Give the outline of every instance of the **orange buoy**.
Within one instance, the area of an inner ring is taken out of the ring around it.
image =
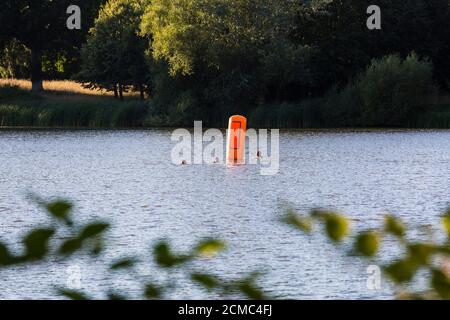
[[[227,141],[227,162],[229,163],[240,164],[245,162],[245,147],[246,139],[247,119],[244,117],[239,115],[235,115],[229,118],[229,123]]]

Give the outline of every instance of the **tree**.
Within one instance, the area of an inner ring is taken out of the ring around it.
[[[327,118],[327,122],[332,126],[349,126],[354,125],[366,127],[410,127],[422,116],[430,112],[436,104],[438,91],[433,78],[433,64],[427,59],[420,60],[416,54],[412,53],[403,59],[396,55],[389,55],[379,59],[374,59],[366,69],[353,80],[340,90],[335,88],[326,95],[323,112]]]
[[[138,0],[127,1],[123,0],[109,0],[101,9],[93,27],[90,32],[87,42],[82,49],[82,66],[78,78],[86,86],[92,88],[100,88],[114,91],[116,96],[123,100],[123,91],[130,87],[140,88],[141,98],[144,99],[144,85],[148,71],[146,64],[145,50],[148,42],[143,36],[139,35],[139,28],[144,5],[148,1]]]
[[[15,39],[14,39],[4,46],[3,50],[0,49],[0,77],[5,78],[26,78],[29,74],[29,67],[30,53],[28,49],[22,44]]]
[[[97,9],[102,0],[89,1],[73,0],[44,0],[40,1],[26,0],[5,0],[0,7],[0,19],[1,23],[0,34],[0,43],[7,40],[16,39],[26,46],[30,51],[30,63],[32,87],[32,91],[43,91],[42,81],[43,79],[42,66],[43,55],[47,52],[66,50],[71,55],[85,38],[86,30],[89,26],[93,11]],[[69,30],[66,26],[66,21],[67,17],[66,11],[69,5],[76,5],[80,6],[82,13],[82,30]]]
[[[450,26],[450,6],[448,0],[409,0],[401,1],[381,0],[376,3],[381,9],[382,15],[382,30],[369,30],[366,26],[366,21],[369,16],[365,11],[374,2],[368,1],[342,0],[314,0],[309,3],[300,6],[297,15],[296,22],[293,26],[292,37],[296,42],[313,46],[318,48],[320,53],[315,57],[319,70],[321,82],[318,89],[320,94],[326,91],[334,84],[344,84],[368,65],[372,59],[391,54],[398,54],[404,59],[412,50],[422,57],[429,57],[436,67],[436,78],[443,87],[450,79],[450,64],[447,58],[450,54],[450,42],[446,33]]]
[[[293,42],[288,39],[288,29],[294,18],[293,1],[241,0],[232,1],[220,0],[153,0],[147,8],[143,17],[142,32],[152,37],[151,52],[153,59],[166,65],[173,82],[177,84],[195,105],[188,107],[190,113],[205,120],[205,114],[211,115],[218,112],[217,118],[223,118],[231,112],[244,112],[255,105],[271,99],[285,99],[289,92],[286,88],[293,84],[299,93],[299,88],[311,84],[311,74],[308,69],[311,48]],[[283,59],[277,58],[276,53],[281,53]]]
[[[418,58],[417,55],[413,53],[403,60],[394,55],[387,56],[380,60],[375,60],[370,64],[365,73],[358,78],[356,85],[361,94],[363,118],[365,123],[372,126],[386,125],[391,126],[407,125],[414,120],[416,116],[431,108],[435,104],[436,90],[433,79],[433,67],[432,63],[426,60],[421,62]]]

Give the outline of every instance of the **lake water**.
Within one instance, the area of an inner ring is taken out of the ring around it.
[[[387,281],[382,281],[380,290],[370,290],[366,287],[368,262],[347,255],[347,248],[337,249],[321,236],[308,237],[278,222],[281,215],[280,203],[288,202],[303,213],[315,207],[335,208],[352,218],[355,230],[380,226],[387,211],[397,214],[411,225],[438,225],[441,212],[450,204],[450,131],[282,131],[280,138],[280,172],[274,176],[260,176],[258,166],[227,167],[222,165],[175,166],[169,161],[173,144],[168,130],[137,131],[0,131],[0,238],[20,250],[13,241],[30,229],[49,220],[36,205],[27,199],[27,192],[34,192],[44,197],[57,196],[72,199],[76,205],[75,214],[77,220],[104,219],[114,224],[107,237],[111,246],[102,258],[94,259],[84,256],[66,261],[0,270],[0,299],[21,298],[55,298],[55,287],[65,285],[74,269],[81,271],[81,286],[98,297],[108,288],[128,291],[132,297],[138,297],[140,286],[135,276],[120,275],[118,279],[112,278],[103,266],[103,262],[129,255],[148,256],[153,242],[166,237],[179,250],[187,249],[202,237],[215,236],[227,241],[228,249],[216,258],[196,267],[229,277],[236,277],[255,270],[264,272],[259,282],[273,297],[304,299],[387,299],[393,296]],[[180,289],[172,298],[205,298],[214,296],[190,286],[180,277]],[[166,276],[144,259],[137,271],[153,279]],[[384,248],[389,256],[396,253],[396,244],[388,243]]]

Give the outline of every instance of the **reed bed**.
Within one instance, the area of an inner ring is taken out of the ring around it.
[[[81,127],[94,128],[127,127],[141,127],[147,115],[148,109],[147,103],[133,98],[124,101],[120,101],[109,95],[84,94],[84,90],[70,82],[50,81],[53,89],[43,94],[36,94],[29,92],[28,83],[20,80],[12,81],[2,81],[0,88],[0,127]],[[70,94],[63,94],[64,90],[69,90]]]

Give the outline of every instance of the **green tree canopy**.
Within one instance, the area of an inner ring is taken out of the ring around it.
[[[4,0],[0,6],[0,44],[4,44],[8,41],[15,38],[27,47],[31,52],[31,78],[33,85],[33,90],[38,91],[42,90],[43,67],[42,64],[43,55],[47,52],[64,51],[69,55],[73,55],[76,50],[84,40],[87,28],[89,27],[93,14],[97,9],[102,0],[89,1],[73,0],[44,0],[40,1],[28,0]],[[77,5],[81,8],[82,30],[69,30],[66,25],[67,16],[66,11],[70,5]]]
[[[340,0],[314,0],[309,3],[302,5],[296,14],[297,18],[292,30],[292,37],[296,42],[320,48],[320,53],[315,59],[320,67],[320,92],[328,90],[334,83],[344,84],[368,65],[373,58],[379,58],[391,54],[398,54],[404,58],[413,50],[421,57],[429,57],[436,67],[436,78],[443,87],[450,79],[450,65],[448,57],[450,53],[450,41],[446,31],[450,29],[450,2],[446,0],[408,0],[400,1],[382,0],[375,2],[381,9],[381,30],[369,30],[365,24],[369,16],[366,12],[367,8],[374,3],[370,1]]]
[[[170,74],[174,80],[183,77],[193,84],[189,89],[194,93],[196,102],[201,101],[202,105],[225,108],[229,112],[233,112],[233,107],[247,108],[270,97],[283,98],[289,85],[294,84],[301,87],[311,85],[312,78],[308,63],[312,52],[311,48],[289,41],[289,29],[294,17],[296,4],[291,1],[243,0],[230,1],[222,0],[153,0],[145,11],[141,28],[144,34],[152,36],[151,50],[154,60],[166,63]]]
[[[145,51],[148,41],[143,37],[139,35],[139,28],[142,15],[146,1],[138,0],[127,1],[125,0],[110,0],[102,7],[96,20],[93,28],[91,28],[87,42],[82,49],[82,69],[78,76],[81,82],[85,82],[88,87],[114,90],[117,94],[117,88],[121,98],[123,88],[127,86],[137,87],[141,89],[141,95],[148,71],[146,64]]]

